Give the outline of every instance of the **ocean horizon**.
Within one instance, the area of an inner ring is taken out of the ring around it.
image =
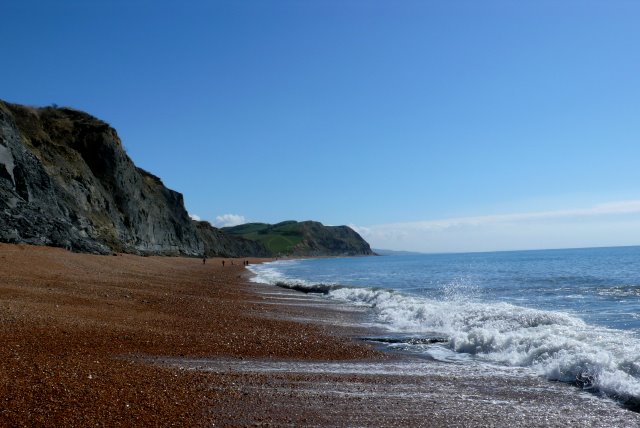
[[[395,250],[378,248],[374,248],[371,250],[375,252],[380,256],[409,255],[451,255],[455,254],[459,255],[468,254],[508,253],[517,252],[555,251],[578,250],[593,250],[602,249],[629,248],[640,247],[640,245],[604,245],[600,246],[587,246],[547,248],[508,249],[480,251],[437,251],[429,252],[406,250]]]

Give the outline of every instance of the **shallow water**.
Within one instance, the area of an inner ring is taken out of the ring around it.
[[[596,394],[605,394],[633,407],[640,401],[640,247],[462,254],[396,256],[284,261],[252,266],[255,281],[313,293],[369,311],[376,323],[387,332],[381,337],[372,338],[387,347],[437,361],[461,364],[484,364],[488,367],[523,368],[547,379],[571,383]]]
[[[182,359],[163,359],[162,363],[185,370],[207,372],[230,378],[237,394],[250,400],[254,397],[265,398],[268,404],[263,411],[258,406],[250,406],[247,424],[251,424],[263,412],[265,417],[276,414],[299,415],[304,418],[302,423],[290,420],[284,425],[327,426],[417,426],[440,427],[462,426],[469,427],[528,427],[533,426],[630,427],[640,425],[640,414],[624,410],[608,398],[601,398],[561,383],[548,382],[523,368],[492,367],[476,361],[468,364],[453,364],[414,358],[404,358],[398,361],[378,362],[324,362],[253,359]],[[238,424],[237,413],[231,423]]]

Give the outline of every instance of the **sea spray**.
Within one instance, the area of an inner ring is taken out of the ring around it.
[[[640,339],[635,331],[610,328],[584,321],[576,309],[555,310],[527,307],[514,303],[515,298],[500,300],[500,294],[493,301],[489,300],[485,289],[474,284],[472,278],[459,277],[418,293],[390,287],[373,288],[379,284],[373,283],[364,285],[340,284],[339,276],[324,275],[322,282],[294,276],[288,272],[300,262],[286,262],[253,266],[256,281],[309,292],[321,292],[329,298],[370,309],[381,326],[394,334],[404,334],[412,337],[435,336],[446,338],[444,342],[415,341],[401,345],[434,357],[445,347],[450,352],[471,357],[475,363],[497,364],[503,366],[525,367],[551,380],[573,383],[587,390],[606,394],[632,404],[640,401]],[[562,292],[567,300],[576,290],[561,284],[542,297]],[[603,284],[603,294],[621,288]],[[523,294],[523,300],[534,300],[534,296]],[[625,294],[629,290],[637,287],[623,287]]]

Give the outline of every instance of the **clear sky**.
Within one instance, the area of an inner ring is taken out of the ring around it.
[[[640,1],[330,1],[64,1],[7,0],[0,3],[1,39],[0,99],[34,106],[55,104],[82,109],[112,124],[136,164],[161,177],[167,186],[183,193],[189,213],[217,224],[239,221],[317,220],[331,225],[350,224],[376,247],[428,251],[465,251],[640,244]]]

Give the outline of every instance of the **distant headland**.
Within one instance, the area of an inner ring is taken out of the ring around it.
[[[374,254],[367,242],[348,226],[327,226],[311,221],[300,222],[288,221],[273,225],[254,223],[219,230],[205,221],[192,220],[185,209],[182,195],[165,187],[160,178],[136,166],[126,153],[116,131],[108,124],[86,113],[70,108],[49,107],[35,108],[0,101],[0,242],[33,244],[68,248],[74,251],[103,254],[119,252],[147,255],[167,255],[241,257],[265,257],[281,255],[307,256],[370,255]]]

